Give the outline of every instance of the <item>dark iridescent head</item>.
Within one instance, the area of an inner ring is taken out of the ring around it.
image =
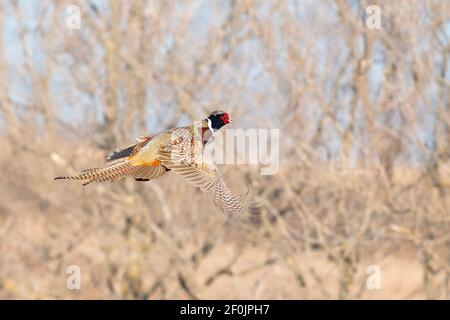
[[[218,110],[213,112],[207,117],[208,125],[212,131],[216,131],[218,130],[225,125],[231,122],[231,120],[229,116],[226,112]]]

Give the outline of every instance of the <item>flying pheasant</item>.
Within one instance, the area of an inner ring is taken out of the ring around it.
[[[215,132],[225,125],[231,122],[229,115],[222,111],[214,111],[205,119],[200,122],[182,127],[173,128],[153,136],[139,137],[137,143],[111,153],[107,158],[105,167],[83,170],[79,175],[56,177],[55,180],[62,179],[83,180],[83,186],[93,182],[112,181],[127,177],[133,178],[137,181],[148,181],[161,176],[168,171],[172,171],[198,187],[212,198],[217,207],[227,213],[241,213],[254,211],[255,206],[248,201],[246,195],[242,196],[236,195],[227,187],[216,166],[207,161],[203,156],[204,147]]]

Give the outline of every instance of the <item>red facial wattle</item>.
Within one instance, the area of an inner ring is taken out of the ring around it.
[[[221,121],[222,119],[223,124],[226,124],[230,123],[229,116],[227,113],[224,113],[224,114],[220,116]]]

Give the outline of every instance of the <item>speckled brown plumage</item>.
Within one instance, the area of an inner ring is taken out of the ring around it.
[[[127,177],[131,177],[139,181],[146,181],[157,178],[170,170],[180,176],[210,196],[218,208],[227,213],[241,213],[248,212],[253,206],[245,196],[235,195],[226,185],[217,167],[204,157],[204,146],[214,132],[231,121],[227,113],[220,111],[215,111],[206,119],[187,126],[173,128],[154,136],[140,137],[136,144],[115,151],[108,156],[106,165],[101,168],[95,168],[82,171],[79,175],[58,177],[54,179],[83,180],[83,186],[94,182],[111,181]]]

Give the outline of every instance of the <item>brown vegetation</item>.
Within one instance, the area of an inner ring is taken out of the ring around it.
[[[0,190],[0,298],[86,298],[141,299],[194,298],[306,299],[315,298],[450,298],[450,171],[449,22],[450,5],[448,1],[375,1],[382,10],[382,30],[369,30],[365,24],[365,8],[374,1],[237,1],[54,1],[36,2],[1,1],[0,24],[3,34],[0,41]],[[234,119],[233,127],[279,128],[282,136],[280,172],[272,176],[261,176],[255,166],[222,166],[221,170],[232,188],[243,193],[248,183],[256,199],[265,205],[259,220],[224,216],[212,204],[209,198],[178,177],[169,175],[148,183],[128,181],[90,185],[84,188],[75,183],[55,183],[52,177],[103,164],[106,152],[131,143],[136,137],[201,118],[209,111],[218,108],[228,110]],[[66,289],[66,267],[75,264],[81,267],[81,290]],[[81,8],[81,29],[67,29],[67,6],[75,4]],[[367,289],[367,266],[378,265],[381,271],[381,290]]]

